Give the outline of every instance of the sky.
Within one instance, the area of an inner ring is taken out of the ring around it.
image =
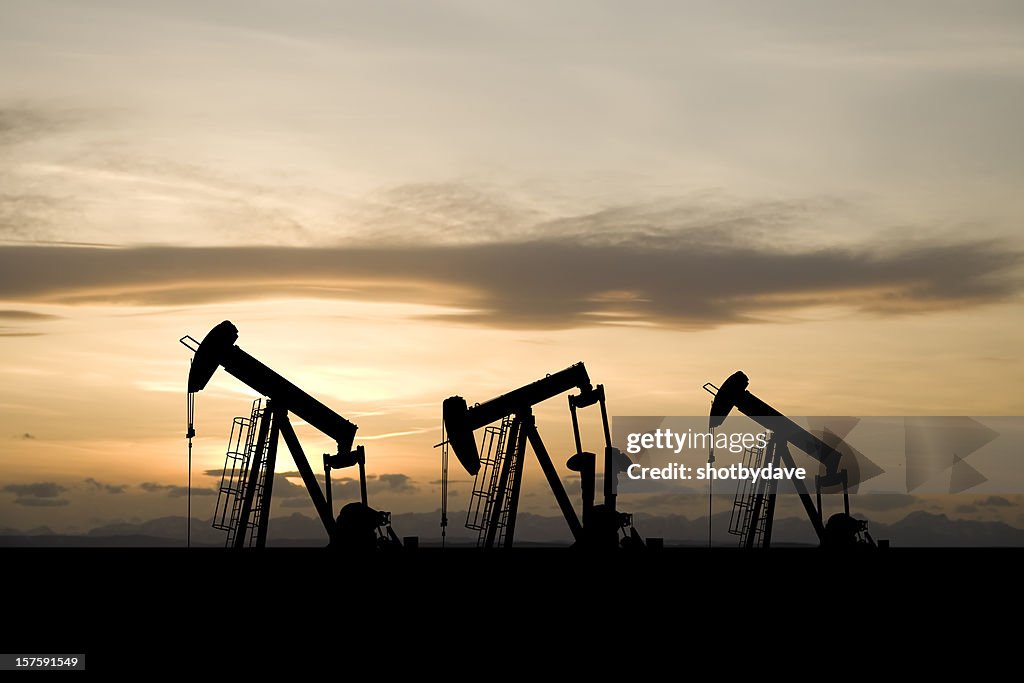
[[[1020,415],[1024,410],[1021,220],[1024,216],[1024,12],[1019,3],[614,2],[165,2],[6,0],[0,7],[0,388],[0,528],[82,531],[104,524],[185,513],[185,385],[190,353],[176,342],[230,318],[240,330],[239,345],[359,425],[358,441],[368,447],[371,505],[400,512],[433,510],[439,505],[440,403],[454,393],[479,402],[582,360],[618,415],[702,415],[709,399],[700,386],[743,368],[757,393],[791,415]],[[197,399],[193,514],[209,517],[232,417],[248,413],[254,393],[222,372]],[[537,410],[542,431],[559,465],[574,450],[563,398]],[[949,504],[949,514],[1024,524],[1021,505],[975,509],[961,500]],[[554,503],[536,468],[528,469],[524,509],[554,515]],[[281,512],[313,513],[293,476],[277,488]],[[332,445],[301,424],[300,436],[314,458]],[[465,504],[468,476],[453,471],[453,509]],[[913,501],[876,514],[897,520]],[[587,438],[597,447],[596,417],[588,415]]]

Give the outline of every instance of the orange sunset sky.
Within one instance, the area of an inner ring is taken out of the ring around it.
[[[1024,218],[1024,8],[1013,2],[876,4],[797,2],[762,3],[192,2],[7,0],[0,10],[0,529],[83,531],[108,523],[185,514],[185,378],[190,355],[176,340],[230,318],[240,329],[239,345],[360,426],[357,441],[368,447],[371,505],[399,512],[437,509],[441,400],[454,393],[479,402],[583,359],[594,381],[606,384],[612,415],[704,415],[709,399],[700,386],[743,368],[758,393],[791,415],[1021,415],[1024,409],[1021,223]],[[193,515],[210,518],[216,479],[203,473],[221,466],[232,415],[247,413],[253,392],[221,371],[198,397]],[[539,423],[560,468],[572,447],[564,397],[538,410]],[[527,470],[526,511],[556,514],[538,471]],[[1013,505],[958,513],[1024,527],[1024,507]],[[274,512],[314,514],[305,497],[284,495]],[[452,509],[464,509],[468,476],[454,471]],[[330,443],[300,427],[313,464]],[[623,508],[697,515],[700,509],[645,508],[638,498]],[[898,519],[918,504],[910,500],[877,516]],[[593,414],[586,416],[591,445],[597,437]],[[280,471],[295,469],[283,451]]]

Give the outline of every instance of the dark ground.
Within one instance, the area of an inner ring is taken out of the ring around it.
[[[424,652],[439,666],[507,659],[503,667],[520,666],[540,652],[600,663],[602,656],[639,664],[644,658],[696,654],[694,648],[725,648],[754,641],[789,642],[802,653],[819,648],[838,648],[844,657],[886,641],[887,651],[924,629],[949,629],[950,638],[982,620],[986,610],[1019,614],[1024,550],[891,550],[840,555],[813,549],[780,549],[751,553],[729,549],[670,549],[638,555],[593,555],[562,549],[514,549],[511,553],[429,549],[365,556],[348,556],[317,549],[282,549],[234,553],[218,549],[112,549],[0,548],[6,590],[2,652],[86,652],[88,670],[236,671],[273,665],[306,667],[339,666],[349,657],[380,658],[387,667],[410,663],[413,652]]]

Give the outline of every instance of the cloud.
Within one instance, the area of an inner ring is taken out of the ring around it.
[[[361,495],[359,480],[351,477],[332,477],[332,496],[335,501],[342,502],[346,502],[360,499]],[[368,476],[368,495],[370,491],[370,485],[373,480],[372,476]]]
[[[15,323],[36,322],[44,322],[52,320],[59,319],[60,316],[46,314],[23,310],[5,309],[0,309],[0,322],[11,322]],[[0,325],[0,337],[30,337],[41,336],[45,333],[32,331],[27,331],[16,326],[6,325]],[[0,195],[0,207],[5,202],[4,198]]]
[[[59,497],[62,493],[67,492],[67,488],[54,482],[36,482],[34,483],[5,485],[1,490],[6,493],[11,493],[16,496],[14,503],[18,505],[33,507],[53,507],[69,505],[70,501]]]
[[[276,476],[294,479],[301,479],[301,474],[296,470],[292,470],[290,471],[278,472]],[[321,471],[320,473],[313,473],[316,479],[322,486],[325,482],[324,474]],[[336,477],[332,477],[332,482],[336,483],[340,479]],[[288,485],[297,486],[304,489],[303,485],[297,484],[290,484]]]
[[[649,494],[642,497],[637,496],[632,504],[633,509],[639,511],[647,511],[662,508],[675,512],[679,511],[681,503],[689,497],[698,492],[693,488],[686,486],[681,486],[669,493],[665,493]],[[702,503],[706,508],[706,500]]]
[[[187,496],[189,492],[188,486],[183,486],[167,484],[161,484],[153,482],[145,482],[139,485],[142,490],[148,493],[166,493],[167,497],[178,498]],[[211,488],[196,487],[192,487],[191,492],[192,496],[208,496],[216,494],[216,490]]]
[[[290,498],[307,497],[307,492],[304,485],[294,484],[286,478],[293,475],[293,473],[275,473],[274,480],[273,495],[275,499],[280,498]],[[298,475],[297,471],[294,475]]]
[[[56,209],[63,205],[63,201],[43,194],[0,192],[0,238],[28,239],[37,239],[42,235],[52,234],[46,229],[54,223]],[[10,180],[0,174],[0,180]]]
[[[0,310],[0,319],[19,321],[42,321],[58,319],[60,316],[53,315],[21,310]]]
[[[347,477],[332,477],[332,497],[336,504],[342,504],[360,499],[361,493],[358,479]],[[312,503],[304,486],[293,485],[288,481],[287,485],[292,491],[280,503],[281,507],[296,508],[312,508]],[[277,475],[278,476],[299,476],[296,471]],[[278,487],[275,482],[274,497],[278,501]],[[367,479],[372,483],[375,479],[370,475]],[[322,477],[318,477],[319,482],[323,485]]]
[[[984,499],[976,501],[976,505],[981,506],[1004,507],[1009,507],[1015,505],[1009,500],[1003,496],[993,495]]]
[[[589,241],[552,238],[490,244],[297,248],[273,247],[147,247],[100,249],[80,247],[0,246],[0,297],[10,301],[86,304],[182,305],[247,299],[272,290],[274,294],[432,304],[450,309],[434,318],[506,328],[562,328],[616,324],[643,324],[695,328],[758,320],[767,313],[794,312],[811,306],[838,305],[872,314],[906,314],[967,307],[1006,300],[1019,291],[1022,253],[994,240],[942,244],[915,242],[871,247],[776,248],[737,243],[734,237],[710,228],[698,240],[687,234],[651,236],[638,229]]]
[[[871,511],[888,511],[908,507],[920,502],[918,497],[909,494],[891,493],[881,493],[879,494],[864,494],[855,496],[851,496],[851,505],[856,508]]]
[[[294,483],[289,479],[296,479],[302,477],[298,471],[275,472],[273,495],[275,498],[287,498],[305,496],[306,492],[304,485]],[[222,469],[221,468],[203,470],[204,475],[220,479],[223,473]],[[316,474],[317,482],[324,484],[324,478],[323,474]]]
[[[78,110],[50,107],[8,106],[0,109],[0,145],[9,146],[25,142],[33,142],[44,136],[63,130],[83,119],[84,113]]]
[[[370,441],[394,438],[411,435],[419,434],[431,431],[435,429],[434,427],[425,427],[415,429],[392,432],[373,435],[359,435],[359,441]]]
[[[410,477],[404,474],[397,474],[382,474],[377,477],[378,480],[387,491],[397,493],[414,493],[417,489]]]
[[[367,475],[368,494],[393,493],[401,494],[412,493],[418,490],[412,479],[404,474]],[[308,494],[304,486],[293,483],[287,479],[293,479],[301,475],[296,471],[288,471],[275,474],[274,499],[286,498],[281,504],[287,507],[302,507],[299,502],[287,502],[291,499],[308,500]],[[359,479],[346,476],[332,476],[332,496],[337,501],[347,501],[361,498]],[[317,475],[317,481],[322,487],[325,482],[323,475]]]
[[[96,491],[111,494],[119,494],[124,493],[128,486],[127,484],[118,484],[118,485],[101,482],[91,477],[84,479],[84,482],[92,487]]]
[[[978,512],[976,505],[968,504],[963,504],[965,505],[960,505],[955,508],[955,513],[966,514],[970,514]]]
[[[69,505],[70,501],[66,499],[56,498],[18,498],[13,502],[18,505],[34,507],[56,507]]]
[[[12,493],[20,497],[47,498],[56,498],[62,493],[67,491],[67,488],[54,482],[36,482],[38,483],[20,484],[9,484],[4,486],[2,492]]]

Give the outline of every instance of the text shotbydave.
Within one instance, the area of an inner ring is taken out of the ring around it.
[[[629,465],[626,475],[633,480],[646,479],[679,480],[749,479],[753,481],[775,479],[806,479],[806,472],[805,468],[796,468],[778,467],[771,463],[763,467],[753,468],[735,464],[725,467],[715,467],[709,463],[696,468],[677,463],[671,463],[663,467],[643,467],[638,464]]]
[[[627,452],[634,455],[646,450],[670,450],[678,455],[683,449],[708,449],[712,447],[734,453],[740,453],[747,449],[757,448],[762,449],[767,447],[768,436],[766,432],[756,433],[695,432],[691,429],[684,432],[675,432],[671,429],[661,428],[652,432],[630,433],[627,437]]]

